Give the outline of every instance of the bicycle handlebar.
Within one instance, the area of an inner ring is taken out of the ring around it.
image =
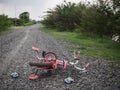
[[[33,50],[39,52],[41,50],[39,48],[33,47],[32,48]]]

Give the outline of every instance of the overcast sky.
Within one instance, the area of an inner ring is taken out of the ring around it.
[[[44,16],[46,13],[45,12],[50,9],[54,8],[56,5],[57,4],[59,4],[63,2],[64,0],[0,0],[0,14],[4,14],[9,16],[7,17],[18,17],[21,13],[26,11],[30,13],[30,17],[31,19],[40,20],[42,16]],[[73,2],[77,3],[81,1],[85,2],[88,1],[93,1],[91,0],[65,0],[67,1]]]

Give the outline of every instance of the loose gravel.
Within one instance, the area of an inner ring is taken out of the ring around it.
[[[40,25],[36,25],[17,30],[9,31],[0,35],[0,90],[120,90],[120,70],[115,68],[114,67],[115,63],[109,62],[105,60],[97,58],[92,57],[90,58],[81,58],[80,60],[80,64],[88,63],[89,62],[90,63],[90,67],[88,68],[87,72],[82,73],[84,72],[79,71],[72,67],[70,67],[66,70],[61,70],[63,69],[57,70],[53,70],[51,76],[47,76],[45,71],[39,71],[38,74],[40,78],[36,80],[29,80],[29,76],[32,72],[33,74],[34,69],[28,65],[28,62],[33,61],[37,61],[36,57],[35,56],[35,52],[30,48],[33,46],[40,48],[41,50],[50,51],[56,53],[59,59],[65,60],[72,61],[72,57],[70,53],[65,48],[62,42],[58,41],[57,41],[39,29]],[[65,77],[66,78],[71,76],[74,80],[74,82],[70,84],[66,84],[64,81]],[[19,73],[19,77],[15,79],[10,76],[11,72],[12,73],[15,72]]]

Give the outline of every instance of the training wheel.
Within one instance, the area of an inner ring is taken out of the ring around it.
[[[32,74],[28,77],[30,78],[28,79],[35,80],[39,78],[39,76],[34,74]]]

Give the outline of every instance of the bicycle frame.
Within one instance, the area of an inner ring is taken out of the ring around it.
[[[57,57],[55,53],[51,52],[47,52],[47,53],[43,51],[42,56],[42,58],[40,58],[38,54],[40,50],[39,48],[33,47],[32,48],[33,50],[37,52],[37,57],[39,61],[37,62],[30,62],[29,65],[32,66],[36,66],[37,68],[35,74],[35,76],[40,68],[40,70],[43,69],[50,70],[54,70],[58,68],[59,65],[63,66],[63,69],[65,69],[69,66],[71,65],[75,67],[73,68],[76,68],[78,70],[85,71],[89,65],[89,63],[83,68],[77,67],[76,65],[78,64],[80,56],[80,54],[79,50],[77,54],[74,53],[74,61],[76,62],[69,62],[66,60],[61,60],[57,59]]]

